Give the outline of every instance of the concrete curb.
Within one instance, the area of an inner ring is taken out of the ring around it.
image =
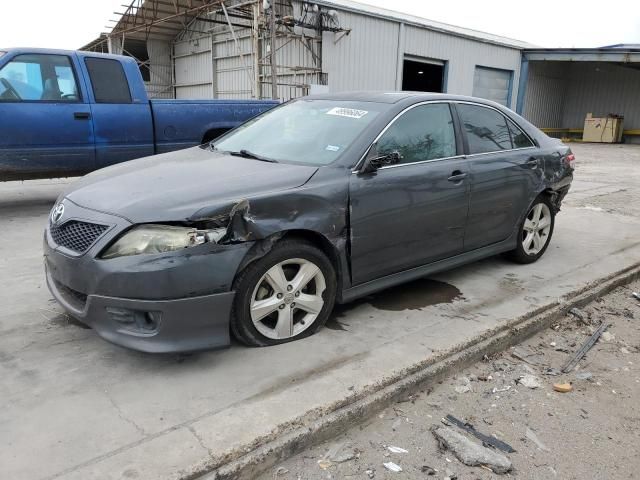
[[[303,419],[296,424],[303,426],[284,431],[277,437],[223,464],[215,465],[183,477],[182,480],[227,480],[250,480],[269,468],[309,447],[336,436],[355,424],[362,422],[393,403],[479,361],[486,355],[495,354],[521,342],[566,316],[570,308],[583,307],[595,299],[619,287],[640,278],[640,264],[635,264],[592,283],[532,312],[517,318],[468,342],[457,346],[433,359],[398,373],[381,384],[375,392],[364,392],[362,396],[353,398],[351,402],[337,407],[334,411],[305,424]]]

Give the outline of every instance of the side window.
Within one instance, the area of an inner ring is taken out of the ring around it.
[[[507,121],[511,135],[513,146],[513,148],[526,148],[534,146],[529,137],[517,126],[511,120],[507,120]]]
[[[63,55],[43,55],[29,54],[27,55],[18,55],[0,70],[0,101],[20,101],[75,102],[80,101],[74,70],[69,58]]]
[[[466,133],[469,145],[470,154],[480,153],[493,152],[512,148],[511,140],[511,136],[504,116],[498,112],[492,109],[479,106],[464,104],[458,104],[456,107],[460,115],[463,126]]]
[[[377,142],[377,152],[382,155],[397,151],[402,155],[401,163],[410,163],[454,156],[456,155],[456,143],[453,122],[449,105],[445,103],[418,106],[411,109],[405,113],[395,121]]]
[[[121,63],[116,60],[95,58],[86,58],[85,62],[90,78],[96,103],[110,103],[119,104],[130,103],[132,101],[128,83]]]

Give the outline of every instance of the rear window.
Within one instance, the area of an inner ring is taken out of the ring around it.
[[[510,149],[512,148],[511,135],[504,116],[495,110],[475,105],[462,104],[458,104],[457,107],[467,137],[469,148],[469,153],[473,154],[493,152]]]
[[[513,148],[526,148],[534,146],[532,142],[528,136],[514,123],[508,119],[508,123],[511,134],[513,144]]]
[[[121,63],[115,60],[110,59],[86,58],[85,62],[90,78],[96,103],[114,103],[118,104],[127,103],[131,103],[131,96],[128,83],[123,69]]]

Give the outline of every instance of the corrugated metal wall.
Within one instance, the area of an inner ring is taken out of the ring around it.
[[[207,35],[176,41],[173,46],[174,69],[175,75],[175,90],[176,98],[181,99],[201,99],[212,98],[212,80],[211,35]]]
[[[510,108],[514,108],[517,92],[521,59],[521,50],[454,36],[428,30],[412,26],[406,26],[404,53],[429,58],[447,61],[448,77],[446,88],[448,93],[466,95],[473,95],[473,83],[476,66],[481,66],[513,71],[513,77]]]
[[[523,116],[536,125],[543,128],[562,128],[562,118],[567,85],[566,78],[567,68],[562,62],[530,62]]]
[[[597,116],[604,116],[610,113],[625,115],[624,129],[640,129],[640,69],[603,62],[574,62],[532,61],[529,65],[529,75],[525,99],[524,116],[540,128],[562,128],[579,129],[583,128],[586,114],[590,112]]]
[[[406,24],[403,33],[399,22],[346,12],[339,11],[340,24],[353,30],[350,35],[340,38],[341,34],[325,33],[323,39],[323,69],[328,75],[328,82],[332,91],[362,89],[395,90],[401,85],[402,63],[398,61],[398,56],[410,55],[414,59],[420,57],[447,62],[447,93],[471,95],[473,91],[473,82],[476,65],[514,71],[511,97],[511,108],[515,106],[520,65],[520,50],[454,36]]]
[[[567,86],[567,93],[565,98],[562,128],[583,128],[585,115],[590,112],[597,116],[605,116],[610,113],[620,114],[624,115],[624,129],[640,129],[640,70],[601,62],[588,62],[580,63],[574,62],[571,66]]]
[[[171,56],[171,46],[169,42],[154,40],[147,40],[147,48],[150,64],[150,81],[145,84],[146,89],[150,98],[173,98],[174,95],[173,90],[172,70],[173,68]]]
[[[340,11],[339,16],[340,23],[343,27],[352,29],[349,35],[327,32],[323,33],[323,71],[328,74],[328,84],[331,92],[350,90],[395,90],[399,31],[399,23],[378,18]]]
[[[398,53],[401,59],[406,55],[447,61],[447,89],[449,93],[472,95],[475,65],[514,71],[510,105],[515,106],[520,63],[520,50],[454,36],[410,25],[403,26],[397,21],[346,11],[338,10],[340,26],[351,29],[350,34],[325,32],[322,38],[322,72],[310,49],[299,40],[283,37],[277,38],[278,96],[283,100],[307,94],[311,84],[328,84],[331,91],[360,90],[396,90],[401,85],[402,61],[398,62]],[[185,34],[174,44],[176,98],[251,98],[253,94],[253,66],[255,61],[250,29],[236,28],[239,49],[225,26],[196,22],[190,26],[193,31],[213,32],[213,50],[211,35]],[[268,41],[262,41],[261,46],[262,98],[269,98],[271,93],[269,68],[266,48]],[[293,14],[300,15],[301,2],[293,1]],[[218,15],[217,20],[224,21],[224,16]],[[305,31],[306,35],[314,36],[312,31]]]

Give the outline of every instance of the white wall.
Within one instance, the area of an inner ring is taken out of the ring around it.
[[[406,25],[402,34],[399,22],[342,11],[339,15],[341,26],[352,29],[350,35],[340,38],[341,34],[325,33],[323,39],[323,70],[328,73],[328,83],[332,91],[367,89],[380,90],[396,90],[401,86],[402,62],[398,62],[398,53],[401,60],[406,55],[447,61],[447,93],[466,95],[472,95],[474,74],[476,65],[514,71],[510,107],[515,109],[521,59],[520,50],[433,31],[413,25]]]

